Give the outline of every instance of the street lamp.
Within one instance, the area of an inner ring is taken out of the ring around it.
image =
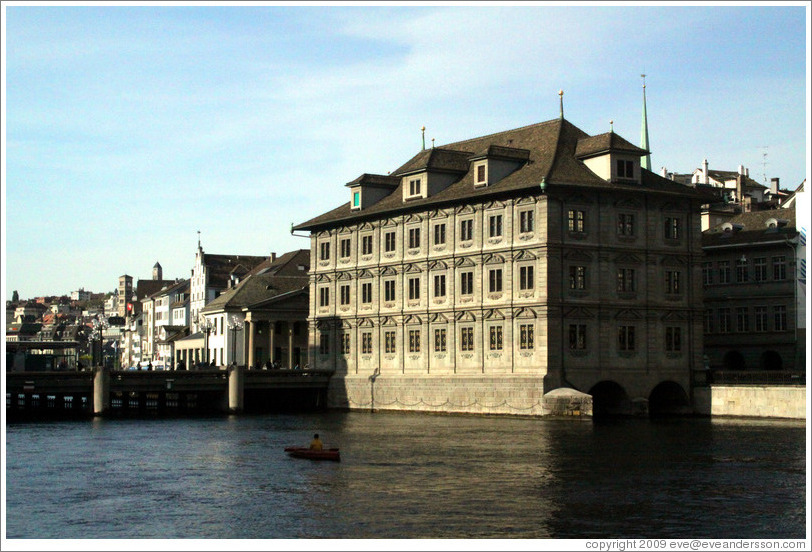
[[[228,325],[228,329],[232,331],[232,361],[236,366],[236,332],[243,330],[243,323],[236,315],[232,315]]]
[[[99,341],[99,363],[104,368],[103,334],[104,329],[109,328],[109,322],[107,318],[102,315],[97,315],[97,318],[93,320],[93,329],[91,333],[91,340],[95,341],[97,338]],[[95,353],[95,346],[94,351]]]
[[[207,368],[209,364],[209,350],[208,346],[209,334],[213,326],[210,320],[207,319],[204,315],[200,314],[199,319],[199,325],[201,330],[205,332],[204,347],[204,362]]]

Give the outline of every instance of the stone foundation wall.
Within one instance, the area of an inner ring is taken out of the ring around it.
[[[715,386],[693,388],[695,412],[702,415],[801,419],[806,419],[806,386],[749,386],[715,385]]]
[[[331,379],[328,395],[328,407],[355,410],[383,410],[535,416],[543,415],[542,399],[544,391],[542,377],[518,376],[480,376],[440,375],[406,376],[377,375],[377,377],[361,376],[335,376]]]

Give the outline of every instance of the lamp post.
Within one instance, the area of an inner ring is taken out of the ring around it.
[[[104,367],[103,335],[104,329],[109,328],[109,323],[107,318],[102,315],[98,315],[96,319],[93,322],[93,330],[91,334],[91,339],[95,341],[97,338],[99,341],[99,364]]]
[[[232,361],[236,366],[236,336],[237,332],[243,330],[243,323],[236,315],[232,315],[229,322],[228,327],[232,334]]]
[[[209,364],[209,350],[208,346],[209,334],[213,326],[210,320],[208,320],[205,316],[201,314],[199,318],[199,324],[201,329],[204,333],[205,337],[204,342],[204,363],[207,368]]]

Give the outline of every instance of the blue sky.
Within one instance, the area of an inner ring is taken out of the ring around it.
[[[166,278],[189,278],[199,234],[206,253],[260,255],[309,247],[308,239],[291,236],[289,227],[349,201],[345,184],[365,172],[385,175],[421,149],[421,125],[438,145],[557,118],[559,89],[564,89],[565,117],[590,135],[613,129],[633,143],[640,143],[641,73],[646,72],[650,145],[653,169],[690,173],[707,157],[711,168],[733,170],[743,163],[757,181],[779,176],[783,188],[795,189],[809,173],[808,5],[580,5],[576,7],[545,5],[273,5],[261,6],[129,5],[48,6],[4,4],[4,13],[4,292],[7,299],[17,289],[22,298],[69,293],[81,287],[95,292],[114,290],[121,274],[148,279],[157,260]]]

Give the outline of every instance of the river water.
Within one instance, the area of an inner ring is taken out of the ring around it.
[[[806,428],[804,422],[707,419],[588,421],[330,411],[315,413],[181,419],[65,421],[9,424],[6,428],[6,524],[8,539],[90,539],[193,538],[208,539],[395,538],[523,539],[650,538],[804,538],[806,534]],[[283,447],[307,443],[317,431],[328,446],[340,446],[341,463],[288,458]]]

